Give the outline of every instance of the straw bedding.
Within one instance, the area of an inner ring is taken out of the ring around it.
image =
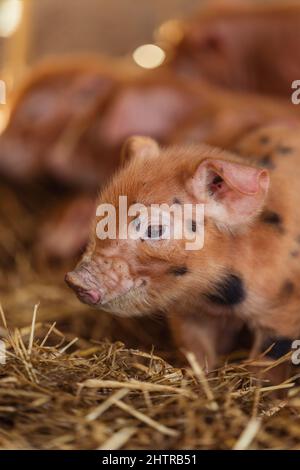
[[[0,449],[262,449],[300,449],[300,388],[297,384],[297,370],[293,371],[294,376],[274,387],[261,372],[270,366],[264,355],[251,362],[244,359],[242,352],[231,358],[223,367],[206,377],[192,354],[186,353],[186,364],[180,366],[172,342],[160,341],[160,337],[166,338],[162,319],[121,320],[84,308],[67,290],[63,282],[64,266],[52,267],[38,266],[34,260],[32,245],[37,217],[43,208],[35,206],[36,197],[2,184],[0,198],[1,308],[0,334],[6,345],[7,356],[5,364],[0,365]],[[289,355],[277,362],[291,361]]]

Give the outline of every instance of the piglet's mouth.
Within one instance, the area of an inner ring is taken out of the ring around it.
[[[130,268],[126,260],[119,258],[99,258],[98,256],[97,261],[91,259],[87,261],[83,261],[72,271],[66,274],[65,279],[66,283],[74,292],[80,301],[86,304],[102,309],[103,304],[105,309],[112,301],[115,304],[121,303],[121,298],[126,299],[123,297],[130,293],[131,303],[133,302],[132,293],[136,288],[144,286],[146,282],[145,278],[135,275],[130,272]],[[114,306],[111,310],[110,306],[108,310],[115,311]]]
[[[104,291],[102,292],[100,287],[97,286],[96,280],[89,282],[85,279],[84,281],[76,269],[75,271],[67,273],[65,277],[65,281],[69,287],[73,290],[79,300],[83,303],[110,313],[121,316],[141,315],[141,308],[136,307],[137,299],[145,296],[145,284],[144,282],[137,286],[133,286],[118,294],[114,293],[114,295],[105,295]]]
[[[76,294],[80,301],[86,304],[93,306],[95,306],[101,303],[102,296],[101,295],[97,290],[93,289],[89,290],[77,290]]]

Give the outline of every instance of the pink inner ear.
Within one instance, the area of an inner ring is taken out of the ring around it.
[[[209,165],[225,182],[230,187],[246,195],[254,195],[259,192],[260,189],[267,190],[269,181],[268,175],[267,171],[221,160],[212,160]],[[216,184],[212,181],[212,192],[224,192],[224,183],[218,182]]]

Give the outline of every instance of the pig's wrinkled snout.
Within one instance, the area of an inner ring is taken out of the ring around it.
[[[93,260],[86,261],[77,266],[74,271],[67,273],[65,280],[67,284],[71,287],[81,301],[90,305],[97,306],[102,306],[119,297],[128,293],[133,287],[137,287],[141,284],[139,279],[134,279],[131,274],[127,262],[119,258],[111,258],[98,256],[97,261]]]
[[[70,288],[75,292],[80,301],[90,305],[96,305],[101,302],[101,293],[95,288],[91,288],[86,286],[76,271],[66,273],[65,281]]]

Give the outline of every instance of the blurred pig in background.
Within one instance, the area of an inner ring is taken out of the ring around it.
[[[187,20],[176,23],[168,22],[159,29],[157,37],[159,42],[166,47],[169,53],[169,64],[175,71],[183,76],[205,78],[215,84],[235,90],[256,92],[271,95],[291,96],[291,83],[300,76],[300,4],[296,1],[266,1],[232,0],[216,1],[212,0],[204,3],[197,14],[193,15]]]
[[[224,148],[233,149],[237,139],[246,132],[262,124],[277,122],[293,122],[299,118],[298,109],[291,104],[250,95],[224,91],[203,81],[188,81],[172,76],[166,68],[157,73],[149,72],[142,75],[133,76],[129,75],[121,81],[115,74],[96,71],[97,62],[93,61],[88,71],[85,65],[81,68],[70,62],[69,69],[56,63],[47,65],[49,72],[44,74],[38,68],[17,96],[7,127],[0,139],[0,172],[9,179],[22,183],[45,180],[68,190],[73,189],[75,197],[65,199],[64,190],[47,217],[46,226],[37,231],[37,254],[42,253],[43,257],[66,258],[76,255],[85,243],[89,229],[88,222],[79,230],[75,230],[76,219],[80,220],[92,211],[96,192],[108,179],[119,165],[120,148],[126,137],[135,134],[145,134],[157,139],[161,144],[204,142]]]
[[[277,122],[292,123],[299,120],[299,110],[286,98],[290,89],[290,80],[297,78],[297,63],[293,54],[297,54],[298,34],[298,7],[296,3],[272,2],[265,4],[227,0],[201,3],[198,13],[178,22],[171,21],[163,24],[156,35],[159,44],[166,49],[166,61],[154,70],[145,70],[147,63],[138,68],[129,56],[116,58],[85,54],[51,58],[34,67],[22,78],[13,95],[9,120],[0,138],[0,173],[7,180],[22,187],[38,183],[58,197],[47,198],[47,212],[42,211],[33,241],[34,252],[39,259],[70,259],[83,249],[89,232],[89,221],[94,210],[95,194],[119,166],[120,147],[127,137],[134,134],[149,135],[161,144],[204,142],[227,149],[234,149],[236,141],[249,130],[261,125]],[[281,97],[264,97],[255,92],[281,95]]]

